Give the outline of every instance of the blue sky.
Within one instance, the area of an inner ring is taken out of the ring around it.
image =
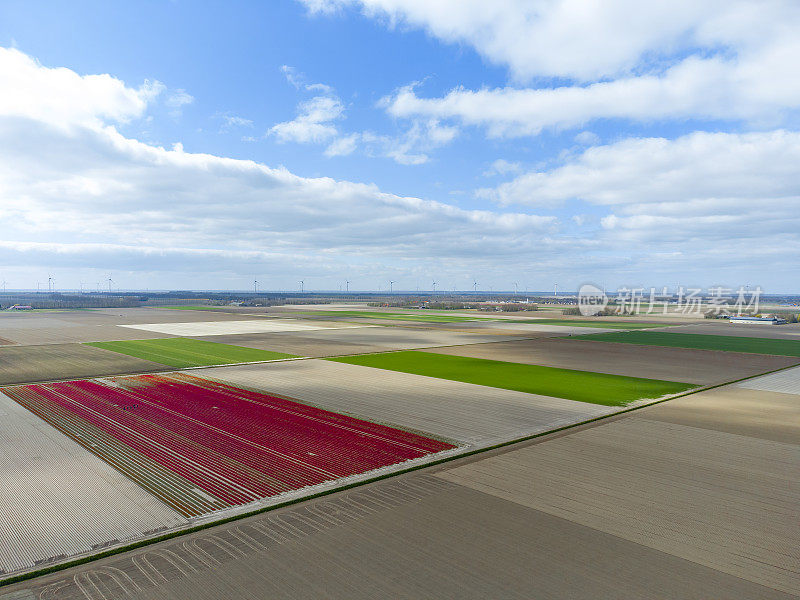
[[[268,2],[194,3],[184,1],[131,3],[80,2],[66,10],[62,2],[6,3],[0,16],[3,46],[15,45],[47,66],[63,66],[82,74],[109,73],[134,86],[147,79],[161,81],[171,89],[184,89],[194,97],[192,104],[182,108],[180,118],[171,117],[169,106],[154,107],[152,124],[132,123],[120,131],[165,147],[180,141],[187,152],[205,152],[285,166],[295,173],[308,177],[323,176],[374,183],[395,193],[453,201],[452,191],[468,190],[482,183],[480,175],[501,151],[532,161],[545,158],[540,143],[499,145],[498,149],[483,148],[479,138],[448,147],[420,168],[400,169],[395,161],[382,157],[368,158],[362,153],[332,158],[323,156],[322,149],[283,143],[264,135],[275,122],[293,120],[298,103],[316,95],[290,85],[280,67],[291,65],[308,84],[319,83],[332,86],[347,108],[341,129],[352,131],[370,130],[387,135],[399,135],[405,127],[391,119],[375,104],[399,87],[417,81],[424,81],[423,89],[436,96],[458,85],[473,87],[504,85],[507,80],[505,69],[489,66],[469,47],[441,44],[420,31],[390,32],[383,25],[357,14],[332,17],[309,16],[304,6],[293,0]],[[253,122],[246,126],[225,126],[224,116],[239,117]],[[464,167],[475,175],[464,182]],[[454,200],[473,204],[469,197]]]
[[[773,292],[795,290],[797,231],[800,84],[790,82],[800,49],[793,33],[800,19],[793,3],[768,2],[757,11],[747,2],[659,3],[503,0],[490,6],[476,0],[324,0],[198,3],[177,0],[130,3],[3,2],[0,11],[0,137],[6,136],[6,169],[0,169],[0,274],[12,288],[29,288],[53,274],[64,289],[113,275],[122,288],[246,288],[255,276],[269,289],[292,289],[301,278],[309,289],[336,289],[347,278],[359,289],[430,287],[431,281],[468,290],[476,279],[484,289],[576,287],[589,281],[615,286],[760,285]]]

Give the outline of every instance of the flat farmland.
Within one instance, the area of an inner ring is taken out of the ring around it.
[[[417,351],[402,351],[368,355],[334,358],[328,360],[437,378],[549,396],[611,406],[624,406],[631,402],[646,399],[653,399],[690,390],[694,385],[683,382],[658,380],[560,368]]]
[[[350,319],[368,319],[381,320],[404,321],[430,322],[441,323],[472,321],[477,317],[431,313],[424,311],[392,312],[348,310],[330,310],[328,311],[299,311],[299,314],[305,316]]]
[[[0,506],[0,575],[48,563],[63,557],[90,551],[96,546],[138,537],[149,531],[183,525],[186,520],[119,472],[0,392]]]
[[[349,600],[441,598],[529,600],[535,598],[582,600],[612,599],[619,600],[707,600],[714,597],[729,600],[793,600],[793,596],[492,495],[425,474],[415,473],[248,518],[90,564],[11,586],[6,600],[49,598],[56,600],[86,600],[100,597],[142,600],[214,600],[222,598],[319,598]]]
[[[575,327],[589,327],[607,329],[628,329],[632,330],[662,327],[666,325],[659,323],[646,323],[631,321],[620,321],[606,320],[606,318],[589,320],[546,318],[536,318],[534,319],[521,319],[516,322],[523,323],[527,323],[557,325]]]
[[[746,388],[743,383],[721,387],[671,401],[649,409],[646,414],[648,419],[774,441],[793,444],[800,448],[800,396],[791,394]]]
[[[516,339],[521,335],[528,336],[527,332],[512,333],[506,332],[499,333],[492,330],[465,330],[453,331],[445,329],[427,329],[408,327],[353,327],[355,328],[328,329],[292,334],[311,342],[318,340],[327,346],[338,343],[378,347],[385,350],[396,349],[408,349],[467,344]],[[233,338],[224,338],[233,342]]]
[[[663,332],[688,333],[741,337],[751,337],[771,339],[791,339],[796,340],[800,339],[800,324],[770,325],[736,325],[723,321],[705,321],[697,324],[678,326],[665,328]]]
[[[184,516],[193,516],[226,507],[241,505],[286,492],[347,477],[453,448],[451,444],[413,433],[349,417],[291,401],[184,374],[119,377],[108,380],[85,380],[4,388],[2,392],[122,472]]]
[[[660,420],[659,415],[673,400],[609,422],[554,438],[520,449],[442,471],[438,477],[640,545],[759,585],[793,594],[800,594],[800,559],[798,548],[797,508],[800,496],[797,459],[800,446],[693,425],[676,424]],[[714,421],[716,409],[707,405],[706,421]],[[690,404],[708,391],[679,400]],[[706,597],[723,597],[717,592]]]
[[[120,326],[133,329],[170,335],[191,337],[200,336],[283,332],[310,331],[329,328],[331,325],[323,326],[292,319],[271,319],[258,318],[246,320],[223,320],[199,322],[195,321],[189,322],[124,324]]]
[[[605,327],[600,323],[594,326],[586,325],[570,325],[568,320],[556,320],[552,323],[548,322],[543,323],[522,319],[486,320],[476,321],[457,325],[465,330],[488,333],[493,332],[499,332],[512,333],[518,335],[530,335],[531,337],[564,335],[569,336],[585,335],[596,333],[613,332],[615,329]]]
[[[49,344],[51,345],[13,346],[0,348],[0,385],[48,380],[77,378],[165,370],[165,365],[79,344]]]
[[[669,380],[678,376],[682,381],[702,385],[717,384],[786,367],[800,363],[800,359],[792,357],[713,352],[713,351],[588,341],[582,339],[538,338],[527,340],[518,340],[431,349],[435,353],[540,365],[568,369],[586,370],[627,376]]]
[[[202,374],[231,384],[282,395],[326,409],[417,431],[426,432],[465,443],[480,444],[507,440],[542,432],[613,412],[613,407],[426,377],[323,360],[303,360],[207,369]]]
[[[587,340],[645,345],[724,351],[800,357],[800,340],[760,338],[671,332],[635,331],[592,334],[583,338]]]
[[[21,345],[71,343],[164,337],[164,334],[127,328],[120,326],[141,323],[166,323],[178,321],[241,320],[242,316],[208,313],[190,314],[158,309],[131,308],[114,310],[110,309],[30,312],[10,313],[6,311],[0,311],[0,329],[5,337]]]
[[[739,387],[752,390],[773,392],[796,395],[800,395],[800,368],[792,368],[780,372],[767,375],[746,381],[739,384]]]
[[[101,342],[91,343],[86,345],[178,368],[274,360],[294,357],[295,355],[271,351],[185,338],[167,338],[159,339]]]
[[[388,349],[379,345],[342,341],[321,336],[299,335],[288,333],[280,334],[246,334],[226,336],[214,336],[206,338],[193,338],[195,339],[235,345],[248,348],[260,349],[285,353],[299,356],[318,357],[377,352]]]

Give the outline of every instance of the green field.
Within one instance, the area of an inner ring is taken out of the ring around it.
[[[252,362],[291,358],[293,355],[187,338],[168,338],[161,339],[102,342],[89,343],[88,345],[147,360],[178,368],[248,362]]]
[[[518,320],[513,322],[526,323],[530,323],[567,326],[603,328],[608,329],[645,329],[661,327],[667,326],[663,324],[614,321],[608,321],[603,319],[593,320],[578,320],[541,318],[543,319],[532,319]]]
[[[334,358],[328,360],[475,384],[550,396],[610,406],[622,406],[636,400],[678,393],[696,387],[691,384],[631,377],[608,374],[482,359],[438,354],[418,351],[401,351],[395,352]]]
[[[332,310],[330,311],[304,311],[292,314],[307,316],[330,317],[361,318],[407,321],[428,322],[458,322],[473,321],[477,319],[471,317],[453,315],[431,314],[426,314],[422,311],[403,313],[394,313],[350,310]]]
[[[611,332],[605,333],[591,334],[577,338],[581,340],[627,343],[632,344],[661,346],[682,348],[765,354],[800,357],[800,341],[793,340],[698,334],[667,332]]]

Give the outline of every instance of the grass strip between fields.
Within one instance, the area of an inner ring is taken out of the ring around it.
[[[160,339],[137,340],[87,343],[87,345],[178,368],[262,361],[290,358],[295,358],[295,355],[188,338],[158,338]]]
[[[630,329],[632,330],[665,327],[668,325],[655,323],[645,323],[614,321],[608,321],[604,319],[590,320],[577,320],[546,318],[521,320],[523,319],[511,321],[518,323],[540,324],[581,327],[590,327],[608,329]]]
[[[544,395],[609,406],[623,406],[639,399],[652,399],[685,391],[697,386],[687,383],[640,378],[585,371],[467,357],[456,356],[417,351],[400,351],[394,352],[331,358],[326,360],[371,367],[536,394]]]
[[[736,336],[665,332],[629,331],[631,332],[611,332],[591,334],[572,339],[622,343],[691,349],[713,350],[735,352],[800,357],[800,341],[796,340],[745,337]]]

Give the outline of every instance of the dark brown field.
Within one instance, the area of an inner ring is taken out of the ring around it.
[[[720,383],[777,369],[800,363],[799,358],[637,345],[563,339],[536,339],[432,349],[438,353],[591,371],[646,378],[683,381],[705,385]]]
[[[0,385],[107,375],[168,370],[170,367],[156,363],[81,344],[51,344],[30,346],[12,346],[0,348]]]

